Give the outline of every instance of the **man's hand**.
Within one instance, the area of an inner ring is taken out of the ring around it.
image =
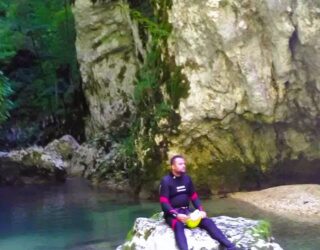
[[[207,216],[207,215],[205,211],[200,211],[201,217],[202,218],[208,217]]]
[[[184,214],[178,214],[176,218],[180,221],[184,223],[186,223],[186,222],[189,217],[190,216],[188,216]]]

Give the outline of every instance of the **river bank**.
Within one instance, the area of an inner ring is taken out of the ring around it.
[[[279,215],[283,216],[287,218],[295,221],[312,223],[319,224],[320,222],[320,185],[312,184],[306,184],[302,185],[290,185],[274,187],[259,191],[244,192],[240,192],[234,193],[230,195],[231,198],[247,202],[263,210]]]

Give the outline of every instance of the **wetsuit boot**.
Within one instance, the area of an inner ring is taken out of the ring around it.
[[[241,250],[234,245],[230,247],[225,248],[227,249],[225,250]]]

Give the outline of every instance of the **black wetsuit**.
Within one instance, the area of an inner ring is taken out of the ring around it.
[[[195,209],[203,210],[198,195],[195,191],[194,186],[191,179],[189,175],[184,174],[178,177],[170,173],[162,178],[160,186],[160,201],[166,222],[174,231],[175,236],[177,244],[180,250],[188,250],[187,240],[184,233],[184,229],[185,225],[176,218],[179,213],[185,214],[189,214],[192,210],[189,206],[191,201]],[[203,218],[200,223],[198,227],[205,229],[209,234],[212,238],[218,241],[228,249],[236,249],[233,243],[230,242],[216,226],[212,220],[208,218]]]

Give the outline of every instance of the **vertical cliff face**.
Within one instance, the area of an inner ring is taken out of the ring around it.
[[[98,1],[94,4],[89,0],[76,0],[73,10],[75,16],[77,35],[76,44],[78,60],[83,81],[83,88],[90,111],[90,115],[86,125],[86,132],[89,138],[102,131],[116,133],[128,127],[130,120],[135,109],[132,104],[133,83],[137,69],[137,58],[135,52],[135,45],[129,21],[128,10],[122,7],[121,1]]]
[[[307,179],[315,175],[319,168],[314,162],[320,159],[320,75],[318,71],[320,67],[320,2],[316,0],[305,1],[285,0],[245,0],[241,1],[221,0],[172,0],[168,21],[172,26],[172,31],[163,51],[169,52],[163,58],[174,58],[176,66],[180,67],[189,88],[188,96],[181,99],[175,111],[180,116],[178,128],[174,133],[158,134],[158,138],[164,138],[171,154],[178,153],[187,155],[191,172],[199,183],[214,190],[221,189],[238,189],[251,182],[258,186],[268,176],[273,178],[279,172],[286,174],[292,172],[292,176],[305,175]],[[142,50],[131,24],[127,10],[121,7],[121,1],[98,1],[94,5],[88,0],[77,0],[74,10],[77,27],[77,49],[81,72],[84,83],[84,89],[91,115],[87,125],[87,132],[90,137],[102,130],[112,133],[122,128],[127,128],[132,114],[136,111],[132,101],[135,75],[138,69],[137,50]],[[164,96],[168,96],[165,88],[161,88]],[[164,140],[155,139],[160,145]]]
[[[218,178],[216,182],[232,181],[232,174],[245,176],[246,168],[262,173],[275,164],[288,160],[295,160],[299,158],[315,159],[320,157],[319,132],[317,128],[319,124],[320,75],[318,71],[320,64],[320,48],[317,41],[320,36],[320,3],[316,1],[257,1],[199,0],[195,1],[185,0],[174,0],[169,20],[173,27],[170,43],[170,53],[175,56],[176,64],[183,67],[182,71],[186,76],[190,85],[189,97],[181,101],[179,111],[181,117],[180,134],[172,140],[171,152],[186,152],[195,170],[201,166],[206,169],[197,170],[218,175],[223,169],[230,172],[224,179]]]

